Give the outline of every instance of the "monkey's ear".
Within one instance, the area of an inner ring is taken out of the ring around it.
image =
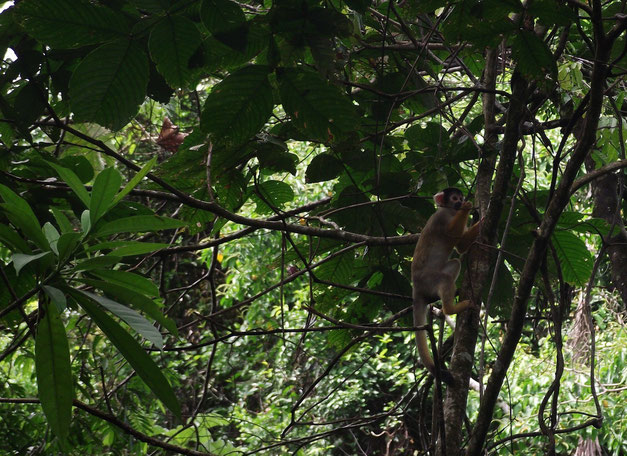
[[[444,192],[440,192],[436,194],[433,197],[436,204],[438,207],[442,207],[444,205],[445,201],[445,194]]]

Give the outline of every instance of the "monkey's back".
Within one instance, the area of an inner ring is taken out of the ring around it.
[[[439,208],[429,219],[422,230],[413,255],[412,264],[412,275],[418,274],[427,264],[430,269],[441,269],[448,260],[454,248],[455,242],[447,233],[449,225],[455,214],[455,210],[448,208]]]

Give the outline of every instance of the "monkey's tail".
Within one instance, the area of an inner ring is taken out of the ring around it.
[[[422,363],[433,376],[436,377],[436,367],[429,348],[427,329],[417,330],[415,334],[418,353]],[[427,313],[429,309],[428,305],[422,297],[414,297],[413,304],[413,322],[415,327],[421,327],[427,325]],[[439,372],[440,379],[449,386],[453,385],[454,380],[451,374],[448,370],[441,368]]]

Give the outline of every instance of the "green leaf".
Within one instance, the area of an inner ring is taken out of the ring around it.
[[[179,228],[186,226],[186,222],[171,218],[153,215],[140,215],[114,220],[103,225],[94,232],[94,236],[107,236],[112,234],[125,233],[145,232]]]
[[[269,68],[265,66],[249,65],[233,73],[215,86],[214,86],[205,103],[201,117],[201,123],[203,130],[211,134],[216,138],[225,138],[237,144],[244,142],[257,133],[265,124],[272,112],[273,106],[272,89],[268,81]]]
[[[66,233],[73,232],[73,226],[63,212],[57,208],[51,207],[50,209],[62,233]]]
[[[17,18],[28,34],[49,46],[61,48],[75,48],[111,40],[117,37],[122,37],[128,34],[128,22],[123,15],[111,9],[100,6],[90,2],[77,0],[25,0],[16,5]]]
[[[367,10],[368,8],[371,4],[371,0],[345,0],[346,4],[352,9],[355,11],[359,12],[360,14],[364,14]]]
[[[354,258],[350,255],[341,255],[319,266],[315,271],[316,276],[322,279],[332,281],[338,283],[348,284],[352,276],[352,272],[355,266]]]
[[[314,157],[307,168],[305,178],[307,183],[313,183],[327,181],[338,177],[344,169],[341,161],[332,155],[327,153],[321,153]]]
[[[90,211],[88,210],[84,210],[81,215],[81,226],[82,232],[86,235],[88,234],[91,229],[91,222]]]
[[[16,273],[19,275],[20,271],[28,264],[41,258],[46,256],[52,252],[47,251],[42,253],[30,255],[23,254],[19,253],[15,253],[12,255],[12,259]]]
[[[520,30],[512,41],[512,55],[517,63],[517,68],[523,75],[540,83],[552,85],[557,81],[558,70],[556,62],[550,50],[544,41],[531,31],[524,30]]]
[[[0,206],[6,214],[8,219],[14,226],[22,231],[24,235],[35,243],[40,249],[45,250],[49,249],[48,241],[42,231],[38,220],[28,203],[14,192],[4,185],[0,184],[0,195],[6,203]]]
[[[55,169],[63,181],[70,187],[83,203],[88,208],[90,204],[90,198],[89,194],[81,181],[78,177],[73,171],[69,169],[51,162],[47,162],[51,167]]]
[[[121,256],[119,257],[141,255],[163,249],[169,247],[169,244],[161,243],[148,243],[136,241],[112,241],[110,242],[100,243],[86,249],[86,251],[92,251],[112,249],[111,256]]]
[[[424,127],[418,124],[410,127],[404,133],[410,147],[410,148],[424,152],[436,152],[448,143],[449,138],[446,129],[439,124],[432,122],[428,122]]]
[[[137,112],[139,106],[144,100],[149,77],[148,58],[140,47],[132,42],[121,40],[100,46],[85,57],[74,71],[70,80],[70,102],[77,121],[86,122],[95,122],[110,129],[117,130],[124,126]]]
[[[51,250],[57,255],[59,254],[57,247],[57,243],[59,239],[60,235],[56,229],[50,222],[46,222],[42,228],[42,230],[48,241]]]
[[[57,160],[57,164],[74,172],[83,184],[86,184],[93,181],[95,175],[94,173],[94,169],[90,161],[84,155],[67,155]]]
[[[134,307],[166,328],[171,334],[178,335],[178,330],[174,321],[163,314],[158,304],[152,299],[144,295],[123,286],[105,281],[84,278],[80,281],[101,290],[108,295],[113,297],[119,302]]]
[[[96,276],[107,282],[123,286],[127,288],[143,294],[149,297],[154,297],[159,296],[159,289],[151,280],[140,275],[126,271],[118,270],[93,270],[89,273]]]
[[[80,262],[74,268],[75,271],[88,271],[94,269],[99,269],[105,267],[110,267],[120,263],[122,257],[116,256],[105,255],[101,255],[96,257],[90,258]]]
[[[115,197],[113,201],[112,205],[116,205],[120,201],[134,188],[138,185],[143,178],[147,175],[157,162],[158,157],[156,155],[142,167],[125,186]]]
[[[592,257],[584,241],[569,231],[555,231],[552,236],[551,239],[556,251],[560,264],[564,280],[569,283],[578,286],[582,286],[586,284],[588,279],[592,273],[593,263]]]
[[[42,288],[46,294],[50,297],[52,301],[55,305],[57,309],[60,313],[64,311],[67,306],[67,301],[65,295],[62,291],[57,288],[47,285],[43,285]]]
[[[203,23],[213,35],[236,30],[240,28],[245,24],[246,20],[245,16],[241,8],[235,3],[229,0],[203,0],[201,8],[201,16]]]
[[[62,440],[67,439],[72,415],[71,411],[73,396],[73,383],[68,342],[64,327],[56,307],[47,305],[43,316],[40,320],[37,329],[35,344],[35,363],[39,398],[48,423],[55,434]]]
[[[60,263],[61,262],[65,261],[74,251],[83,236],[79,233],[74,232],[70,232],[61,235],[57,243],[57,247],[59,256]]]
[[[246,46],[248,34],[248,28],[246,22],[246,18],[241,8],[235,3],[229,0],[203,0],[200,12],[203,23],[215,38],[225,44],[239,51],[243,52]]]
[[[149,47],[151,56],[156,65],[158,70],[164,77],[170,86],[177,88],[183,88],[188,81],[191,73],[188,66],[189,60],[201,43],[201,37],[194,22],[182,16],[174,15],[168,15],[152,29],[149,40]]]
[[[163,348],[163,338],[160,332],[143,316],[134,310],[108,298],[85,291],[81,290],[82,293],[125,321],[128,325],[152,343],[159,349]]]
[[[2,310],[14,302],[14,298],[13,293],[19,297],[22,296],[31,291],[37,286],[35,274],[22,274],[21,276],[17,276],[14,266],[5,265],[0,261],[0,269],[7,278],[9,283],[11,284],[11,290],[6,286],[0,286],[0,310]],[[16,325],[23,322],[23,321],[17,309],[12,311],[1,319],[2,321],[10,323],[12,325]]]
[[[260,144],[257,149],[257,157],[261,168],[277,172],[288,172],[295,176],[297,171],[296,166],[299,160],[297,155],[289,152],[281,146],[274,144],[264,143],[266,144]]]
[[[139,376],[153,392],[165,405],[169,409],[180,419],[181,415],[180,405],[172,389],[164,375],[155,363],[142,348],[133,337],[89,299],[79,299],[79,302],[92,319],[122,354],[129,363],[135,370]]]
[[[10,226],[0,223],[0,243],[4,244],[8,249],[13,251],[17,251],[28,254],[33,253],[27,242],[14,230]]]
[[[111,206],[115,195],[118,191],[122,182],[120,173],[114,167],[105,168],[105,169],[97,175],[91,192],[90,213],[90,219],[92,226],[104,215]]]
[[[257,185],[254,189],[255,193],[253,193],[252,198],[257,203],[256,212],[265,214],[274,212],[273,208],[278,209],[282,208],[285,203],[293,200],[294,194],[292,187],[285,182],[273,180],[268,180]]]
[[[277,73],[282,104],[285,110],[291,117],[293,122],[301,129],[315,139],[325,142],[335,139],[336,136],[353,131],[358,127],[358,119],[352,101],[341,93],[338,89],[330,84],[313,71],[291,68],[284,69]]]
[[[599,218],[587,218],[583,220],[583,213],[564,211],[560,216],[558,223],[558,227],[565,230],[578,232],[581,233],[587,233],[604,236],[610,236],[610,226],[608,222]],[[615,228],[614,234],[617,234],[617,228]]]
[[[536,0],[525,6],[529,14],[539,19],[542,24],[546,26],[553,25],[568,26],[577,20],[575,11],[566,4],[561,4],[555,0]]]

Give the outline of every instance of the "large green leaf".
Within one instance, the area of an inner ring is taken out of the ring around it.
[[[82,293],[116,315],[124,321],[131,327],[140,334],[155,345],[159,349],[163,348],[163,338],[160,332],[143,316],[134,310],[108,298],[85,291],[81,290]]]
[[[332,155],[327,153],[322,153],[313,158],[306,170],[306,183],[312,183],[326,181],[336,178],[343,170],[342,162]]]
[[[168,330],[171,334],[178,335],[178,330],[174,321],[163,314],[159,305],[152,299],[125,286],[105,281],[84,278],[80,281],[99,289],[113,297],[119,302],[133,307],[137,309],[160,324]]]
[[[57,255],[59,254],[57,247],[57,243],[59,239],[60,235],[56,229],[50,222],[46,222],[42,228],[42,232],[43,232],[47,240],[52,251]]]
[[[15,269],[17,275],[19,275],[20,271],[27,265],[41,258],[46,256],[52,252],[47,251],[38,254],[26,255],[27,254],[16,253],[12,255],[12,259]]]
[[[13,293],[19,297],[23,296],[27,293],[31,292],[37,285],[36,276],[32,274],[22,274],[18,276],[13,265],[5,265],[0,261],[0,269],[11,285],[11,290],[5,286],[0,286],[0,310],[2,310],[14,302],[15,299]],[[1,321],[8,322],[12,324],[24,323],[17,308],[1,319]]]
[[[267,214],[272,213],[277,209],[282,208],[285,203],[293,200],[294,196],[294,192],[291,186],[285,182],[273,180],[269,180],[257,185],[254,189],[255,193],[252,194],[252,198],[257,204],[256,210],[258,213]]]
[[[90,204],[90,196],[79,177],[71,170],[69,169],[51,162],[47,162],[51,167],[55,169],[63,181],[70,187],[83,203],[88,208]]]
[[[150,171],[156,163],[158,158],[159,157],[155,156],[144,165],[142,167],[124,187],[115,197],[113,201],[113,205],[117,204],[120,201],[137,186],[140,182]]]
[[[79,293],[73,293],[78,299],[81,305],[99,327],[122,354],[139,376],[153,392],[179,419],[181,415],[181,410],[180,405],[169,383],[159,368],[133,337],[89,299],[81,298]]]
[[[559,260],[564,280],[569,283],[578,286],[584,286],[592,273],[593,263],[592,257],[584,241],[569,231],[555,231],[551,239]]]
[[[316,268],[314,272],[317,277],[321,279],[343,284],[349,284],[352,276],[355,265],[355,261],[352,255],[346,254],[333,258],[333,259],[322,264]]]
[[[229,0],[203,0],[200,12],[203,23],[216,39],[229,46],[237,50],[242,51],[246,48],[248,29],[246,22],[246,18],[240,6]]]
[[[108,250],[108,249],[112,250],[111,255],[120,257],[129,256],[141,255],[159,250],[168,247],[170,244],[160,243],[150,243],[135,241],[109,241],[111,242],[99,243],[86,249],[86,251]]]
[[[68,436],[71,419],[71,411],[73,396],[73,384],[68,341],[63,324],[56,307],[47,305],[43,317],[39,320],[35,343],[35,363],[39,398],[45,415],[52,430],[60,439],[64,439]]]
[[[186,222],[171,218],[153,215],[141,215],[137,216],[133,216],[111,221],[103,225],[95,231],[94,235],[99,236],[107,236],[112,234],[136,232],[144,232],[180,228],[186,226]]]
[[[61,235],[57,242],[57,248],[60,262],[64,261],[74,252],[80,241],[82,237],[81,233],[75,232],[69,232]]]
[[[0,243],[7,247],[10,250],[28,254],[33,253],[27,242],[14,230],[8,225],[0,224]]]
[[[90,211],[90,220],[93,227],[103,214],[104,215],[111,206],[114,198],[120,187],[122,180],[120,173],[114,167],[108,167],[99,173],[96,178],[91,192]]]
[[[49,46],[61,48],[73,48],[108,41],[117,37],[127,36],[129,30],[128,23],[124,15],[111,9],[96,5],[95,3],[81,0],[27,0],[17,3],[17,17],[28,34]]]
[[[94,269],[100,269],[104,267],[112,267],[121,262],[122,257],[106,255],[102,255],[86,259],[77,264],[74,268],[75,271],[86,271]]]
[[[45,293],[49,296],[51,300],[55,305],[59,312],[63,312],[67,306],[67,300],[65,294],[58,288],[47,285],[43,285],[42,288]]]
[[[212,134],[215,138],[228,139],[235,143],[243,143],[259,131],[271,115],[273,107],[272,89],[268,81],[269,68],[265,66],[251,65],[234,72],[214,87],[206,100],[201,117],[201,124],[204,131]]]
[[[6,204],[0,205],[9,220],[15,227],[19,229],[42,250],[49,250],[49,244],[42,230],[38,220],[30,206],[26,201],[4,185],[0,184],[0,195]]]
[[[532,31],[522,30],[514,37],[512,44],[512,56],[518,64],[517,69],[529,79],[533,79],[544,85],[551,85],[556,82],[558,73],[557,64],[547,44]]]
[[[425,125],[416,124],[406,129],[404,134],[409,144],[410,148],[424,152],[434,153],[441,149],[444,145],[448,144],[449,139],[447,131],[440,124],[433,122],[429,122]]]
[[[188,67],[188,61],[201,43],[201,37],[195,23],[182,16],[167,16],[151,30],[149,42],[150,54],[157,67],[158,71],[162,74],[170,86],[177,88],[183,87],[190,77],[190,71]]]
[[[339,89],[331,85],[320,77],[318,73],[301,69],[291,68],[281,70],[278,74],[281,99],[284,108],[297,126],[314,139],[326,142],[333,140],[336,136],[355,130],[358,126],[358,119],[351,100],[342,94]]]
[[[70,103],[78,121],[96,122],[103,126],[116,130],[124,126],[137,111],[139,106],[144,101],[149,75],[148,58],[140,47],[135,43],[123,40],[119,40],[99,47],[84,58],[72,75],[70,82]]]
[[[107,282],[119,285],[143,294],[149,297],[154,297],[159,296],[159,288],[149,279],[140,275],[130,272],[121,270],[100,269],[90,271],[90,274],[97,276]]]

